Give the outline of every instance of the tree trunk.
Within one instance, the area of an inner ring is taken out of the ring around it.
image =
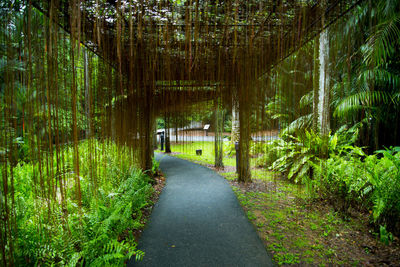
[[[88,59],[88,57],[87,48],[83,49],[84,57],[84,79],[85,99],[85,108],[87,123],[86,134],[86,138],[90,138],[92,136],[91,129],[91,91],[89,81]]]
[[[153,143],[153,133],[152,128],[153,130],[152,124],[153,124],[152,120],[151,115],[148,115],[146,119],[146,123],[149,127],[144,128],[144,135],[142,147],[143,151],[140,152],[142,152],[141,165],[142,170],[151,170],[152,166],[152,157],[154,156]]]
[[[231,138],[231,142],[233,142],[234,143],[239,141],[239,131],[240,127],[239,122],[239,113],[238,108],[239,105],[236,92],[232,96],[232,121]]]
[[[223,111],[220,106],[219,100],[215,100],[214,103],[215,103],[214,114],[214,127],[215,137],[214,141],[215,149],[215,167],[222,168],[224,167],[223,162],[223,139],[222,135],[223,123],[223,115],[224,117]]]
[[[175,141],[177,145],[178,142],[178,119],[176,116],[175,123]]]
[[[153,135],[154,133],[153,129],[154,125],[154,119],[155,121],[154,115],[152,99],[153,96],[151,92],[146,92],[144,96],[144,100],[140,109],[141,111],[141,116],[140,116],[143,120],[141,123],[140,138],[142,140],[139,140],[141,148],[141,156],[140,161],[142,170],[152,170],[152,159],[154,156]]]
[[[170,124],[169,117],[165,116],[165,153],[171,153],[170,140]]]
[[[399,146],[400,144],[400,135],[399,137],[400,133],[400,109],[397,113],[396,119],[395,119],[397,127],[395,127],[394,134],[395,135],[391,138],[394,138],[392,142],[393,142],[394,146]]]
[[[314,56],[313,77],[313,121],[312,128],[314,132],[319,132],[320,127],[319,126],[319,121],[318,104],[319,94],[318,96],[319,82],[319,36],[317,36],[314,41]]]
[[[330,94],[329,85],[330,81],[329,68],[329,42],[328,29],[326,29],[321,32],[319,39],[319,73],[320,78],[319,81],[319,101],[318,105],[319,117],[319,123],[320,131],[321,135],[328,135],[330,130],[330,125],[329,98]],[[322,6],[323,7],[322,23],[323,28],[325,24],[325,11],[326,3],[324,0]]]
[[[152,124],[152,133],[153,137],[152,135],[153,141],[153,152],[154,154],[154,150],[158,149],[157,134],[157,126],[156,119],[153,119]]]
[[[379,120],[376,118],[374,118],[372,124],[373,130],[373,138],[374,136],[373,143],[373,152],[379,149],[380,146],[379,141]]]
[[[241,89],[241,94],[239,98],[239,155],[235,155],[240,158],[238,158],[239,166],[237,166],[238,170],[238,182],[251,182],[251,176],[249,156],[250,148],[250,107],[249,103],[246,103],[246,98],[248,98],[247,93],[245,89]]]

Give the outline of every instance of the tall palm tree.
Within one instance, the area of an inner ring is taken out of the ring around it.
[[[353,63],[349,72],[346,77],[337,88],[343,87],[347,89],[342,97],[336,97],[334,115],[340,119],[350,120],[354,118],[362,119],[366,118],[368,123],[368,133],[374,137],[370,143],[375,150],[381,145],[388,144],[396,144],[400,132],[399,127],[400,101],[400,59],[398,55],[400,51],[399,47],[400,41],[400,14],[399,12],[400,0],[381,1],[365,3],[362,7],[358,9],[353,19],[347,21],[347,27],[361,31],[367,29],[364,37],[364,41],[352,55],[346,55],[347,57],[354,56],[358,58],[358,62]],[[390,135],[386,134],[389,127],[393,129],[393,125],[397,125]],[[364,23],[363,27],[357,26],[356,23]],[[354,34],[354,30],[347,33]]]

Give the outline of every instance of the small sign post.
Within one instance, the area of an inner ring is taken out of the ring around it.
[[[205,131],[207,137],[208,135],[208,131],[210,127],[210,124],[205,124],[204,128],[203,128]]]

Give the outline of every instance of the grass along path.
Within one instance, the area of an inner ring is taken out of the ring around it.
[[[194,141],[187,142],[180,142],[176,143],[171,141],[171,148],[172,152],[171,155],[175,156],[175,157],[191,161],[199,164],[208,166],[209,167],[214,165],[215,154],[214,153],[214,142],[204,141],[206,142]],[[224,166],[229,167],[236,167],[236,157],[227,155],[226,151],[230,142],[224,142],[224,156],[223,160]],[[202,155],[196,155],[196,150],[202,149]],[[161,150],[157,150],[154,152],[163,153]],[[253,166],[253,161],[256,159],[251,159],[251,163]]]
[[[329,204],[322,200],[311,201],[304,187],[292,184],[269,171],[257,168],[252,169],[253,184],[242,184],[237,182],[237,176],[233,168],[227,168],[228,172],[221,170],[216,170],[229,181],[248,218],[255,226],[268,251],[272,254],[275,261],[280,265],[289,265],[293,264],[326,266],[327,265],[341,265],[400,266],[400,250],[399,241],[396,237],[390,245],[386,245],[379,241],[372,228],[368,224],[368,215],[353,210],[351,217],[344,218],[332,208]],[[187,144],[172,145],[173,156],[192,161],[209,167],[213,165],[214,159],[213,142],[195,142]],[[224,161],[225,166],[235,166],[235,158],[229,158],[225,156]],[[203,156],[197,156],[195,152],[196,149],[203,149]]]

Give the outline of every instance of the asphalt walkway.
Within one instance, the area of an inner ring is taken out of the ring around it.
[[[248,220],[230,186],[223,178],[213,171],[207,168],[187,161],[164,155],[156,155],[157,159],[160,160],[160,167],[166,177],[166,185],[151,215],[150,220],[139,241],[139,248],[146,253],[142,262],[136,262],[132,259],[127,266],[274,266],[253,226]]]

